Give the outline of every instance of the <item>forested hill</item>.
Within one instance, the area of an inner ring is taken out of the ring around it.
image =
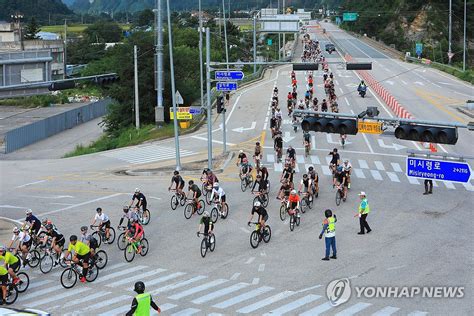
[[[0,0],[0,20],[10,21],[11,17],[10,18],[11,14],[20,13],[24,16],[27,21],[34,16],[37,20],[41,22],[49,20],[50,15],[55,16],[64,16],[71,15],[72,11],[64,4],[63,4],[61,0]]]

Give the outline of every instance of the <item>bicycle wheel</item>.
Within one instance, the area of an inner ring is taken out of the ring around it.
[[[92,282],[98,277],[99,271],[98,267],[95,264],[91,266],[90,265],[87,272],[86,279],[88,282]]]
[[[45,274],[50,272],[52,269],[54,262],[54,260],[52,256],[50,255],[44,255],[40,262],[40,271]]]
[[[30,250],[31,257],[28,263],[28,265],[32,268],[34,268],[38,266],[40,262],[41,258],[40,254],[37,250],[33,249],[34,250]]]
[[[258,202],[256,201],[260,202],[259,196],[255,196],[253,200],[252,205],[256,204],[254,203],[256,202]]]
[[[301,221],[300,217],[296,216],[296,222],[295,220],[296,226],[299,226],[300,224],[300,219]]]
[[[28,288],[30,283],[29,278],[29,277],[25,272],[21,272],[16,274],[20,281],[16,286],[19,293],[21,293],[25,292]]]
[[[254,230],[251,234],[250,237],[250,243],[252,248],[257,248],[259,244],[259,239],[258,232]]]
[[[200,206],[197,210],[197,213],[200,215],[202,215],[205,210],[205,204],[203,199],[201,199],[200,198],[199,203],[201,207]]]
[[[142,238],[140,242],[141,249],[140,254],[142,256],[146,256],[146,255],[148,252],[149,248],[149,244],[147,239],[146,238]]]
[[[192,215],[193,211],[193,205],[192,203],[188,203],[184,209],[184,216],[186,219],[190,219]]]
[[[62,286],[67,289],[71,288],[76,284],[78,276],[76,272],[75,272],[73,268],[69,267],[62,272],[60,279]]]
[[[201,242],[200,251],[201,252],[201,256],[204,258],[206,256],[207,250],[207,243],[206,238],[203,238]]]
[[[98,231],[95,231],[95,232],[91,234],[91,237],[95,238],[97,242],[98,246],[99,247],[100,247],[102,243],[102,239]]]
[[[341,192],[340,190],[337,190],[335,200],[337,206],[339,206],[341,202],[342,197]]]
[[[214,234],[212,234],[209,239],[210,239],[210,243],[209,248],[212,253],[215,249],[216,243],[216,239]]]
[[[314,198],[312,195],[308,197],[308,199],[307,203],[308,209],[311,209],[312,207],[313,202]],[[310,199],[311,197],[311,201]]]
[[[124,232],[122,232],[119,236],[117,240],[117,245],[119,249],[120,250],[124,250],[126,248],[127,244],[126,237]]]
[[[211,194],[207,194],[206,196],[205,194],[205,200],[207,204],[207,205],[211,205],[211,201],[212,202],[210,198],[211,196]]]
[[[108,240],[106,237],[105,242],[108,244],[113,244],[113,243],[115,240],[115,229],[112,227],[110,227],[109,230],[109,236]]]
[[[218,213],[218,211],[217,207],[215,207],[211,210],[210,215],[211,221],[214,223],[216,223],[219,216]]]
[[[267,243],[270,241],[271,237],[271,227],[268,225],[267,224],[263,233],[263,240],[266,244]]]
[[[71,260],[72,256],[70,253],[69,256],[67,258],[63,258],[65,257],[59,259],[59,263],[62,268],[66,268],[68,267],[68,263],[67,265],[66,260]]]
[[[135,256],[135,250],[132,244],[128,243],[127,247],[124,250],[124,255],[127,262],[132,262]]]
[[[7,291],[6,304],[9,305],[13,304],[17,299],[18,297],[18,291],[17,287],[11,284],[7,286]]]
[[[108,261],[108,257],[107,253],[103,250],[99,250],[95,255],[95,265],[96,265],[98,269],[102,269],[106,266]]]
[[[222,215],[221,214],[222,219],[223,219],[227,218],[229,210],[229,207],[227,203],[225,201],[222,208],[221,207]]]
[[[149,210],[147,209],[146,209],[142,212],[140,220],[143,225],[147,225],[150,221],[151,217],[151,214]]]
[[[263,207],[267,207],[269,202],[269,198],[268,193],[265,193],[261,198]]]
[[[245,192],[247,188],[247,183],[245,178],[241,179],[241,188],[242,192]]]
[[[287,210],[285,205],[283,203],[280,208],[280,218],[283,222],[286,218],[287,214]]]
[[[296,216],[292,215],[290,217],[289,225],[290,231],[293,231],[294,229],[295,223],[295,219],[294,217]]]
[[[171,205],[171,209],[174,210],[176,209],[180,202],[179,202],[177,197],[176,195],[172,195],[170,203]]]

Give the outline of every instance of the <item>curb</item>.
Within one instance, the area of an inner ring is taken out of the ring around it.
[[[474,114],[470,112],[473,112],[462,107],[456,107],[457,110],[462,113],[470,117],[470,118],[474,118]]]

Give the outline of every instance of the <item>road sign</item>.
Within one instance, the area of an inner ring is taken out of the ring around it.
[[[354,13],[346,12],[347,13],[343,13],[343,21],[356,21],[358,17],[358,13]]]
[[[454,55],[454,53],[450,52],[447,53],[449,59],[453,59],[452,58]]]
[[[237,82],[234,82],[228,81],[226,82],[217,82],[216,87],[217,91],[232,91],[237,90],[238,87]]]
[[[457,162],[438,160],[422,159],[424,158],[407,157],[406,164],[407,176],[412,177],[444,181],[449,181],[466,183],[470,181],[471,171],[469,164],[465,162]]]
[[[382,128],[381,130],[382,124],[381,122],[377,122],[365,121],[359,120],[358,123],[358,132],[362,133],[377,134],[382,134]]]
[[[201,108],[202,107],[190,107],[189,109],[189,113],[193,115],[197,115],[202,113]]]
[[[244,73],[241,71],[216,71],[215,74],[215,79],[218,80],[232,80],[230,81],[242,80],[244,77]]]
[[[180,120],[188,120],[192,119],[193,115],[193,114],[190,113],[190,107],[178,107],[177,110],[177,119]],[[172,108],[170,108],[170,119],[174,119],[174,113]]]
[[[267,44],[268,46],[272,46],[272,39],[267,39]]]
[[[416,43],[416,54],[419,56],[421,56],[423,48],[423,44],[421,43]]]
[[[184,104],[184,101],[179,91],[177,90],[175,95],[175,99],[177,103],[177,104],[182,105],[180,104]]]

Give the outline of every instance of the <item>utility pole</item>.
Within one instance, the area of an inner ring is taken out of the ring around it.
[[[467,14],[467,0],[464,0],[464,23],[463,30],[464,28],[463,45],[463,71],[467,70],[466,69],[466,32]]]
[[[208,137],[208,168],[212,170],[212,118],[211,120],[212,113],[211,98],[211,94],[210,61],[210,31],[209,27],[206,27],[206,77],[207,99],[207,123],[208,133],[207,131]]]
[[[200,84],[201,104],[201,108],[204,107],[204,84],[203,75],[204,77],[203,68],[203,34],[202,36],[203,30],[202,11],[201,0],[199,0],[199,50],[200,70]]]
[[[162,0],[156,0],[156,23],[155,21],[156,28],[155,32],[156,32],[156,78],[157,102],[157,105],[155,109],[155,121],[156,125],[160,127],[164,122],[164,117],[163,94],[163,44],[162,7]]]
[[[134,84],[135,104],[135,124],[137,131],[140,127],[139,108],[139,98],[138,79],[138,60],[137,62],[138,56],[138,49],[137,45],[134,45]]]
[[[63,78],[66,79],[67,75],[67,39],[67,19],[65,19],[64,26],[64,61],[63,59],[64,65],[64,70]]]
[[[257,56],[256,49],[257,51],[256,40],[256,16],[254,13],[253,20],[253,57],[254,63],[253,68],[253,72],[256,73],[256,62]]]
[[[172,32],[172,28],[170,14],[170,9],[169,0],[166,0],[167,6],[168,33],[169,39],[170,70],[171,78],[171,91],[173,107],[174,119],[173,118],[174,124],[175,145],[176,149],[176,170],[181,170],[180,157],[180,148],[179,144],[178,125],[177,113],[176,98],[175,80],[174,75],[173,51]]]
[[[452,52],[451,46],[452,42],[452,0],[449,0],[449,23],[448,34],[449,32],[448,39],[448,63],[451,64]]]
[[[287,34],[283,33],[283,44],[282,48],[283,46],[282,52],[283,58],[286,58],[286,35]],[[286,13],[285,8],[285,0],[282,0],[282,12],[285,16]]]
[[[229,64],[228,66],[229,60],[228,46],[227,37],[226,16],[225,15],[225,0],[222,0],[223,14],[224,31],[225,43],[225,50],[226,56],[227,70],[229,70]],[[223,133],[223,153],[227,152],[226,151],[226,130],[225,113],[226,111],[224,106],[224,108],[222,112],[223,124],[222,122]],[[224,98],[225,97],[223,92],[222,94]],[[230,16],[230,11],[229,14]]]

